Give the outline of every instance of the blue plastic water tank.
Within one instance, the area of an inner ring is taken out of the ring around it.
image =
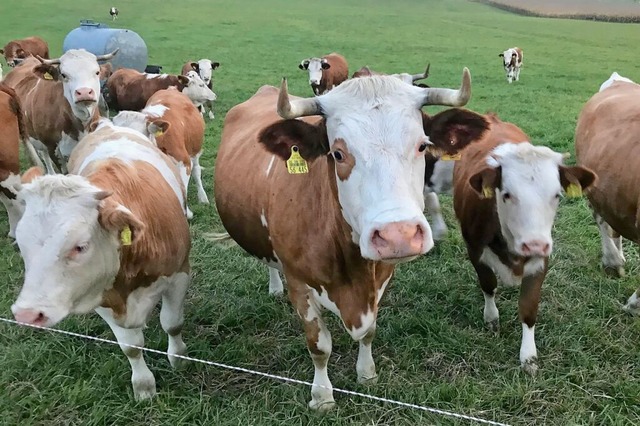
[[[111,61],[114,70],[121,68],[131,68],[143,72],[147,64],[148,56],[148,52],[147,47],[144,41],[138,34],[133,31],[125,29],[113,29],[104,24],[95,22],[91,20],[82,20],[79,27],[69,32],[65,38],[63,44],[63,53],[70,49],[84,49],[96,55],[100,55],[107,54],[118,48],[120,49],[118,53]]]

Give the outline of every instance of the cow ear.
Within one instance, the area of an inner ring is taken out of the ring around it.
[[[489,199],[495,197],[495,189],[501,187],[501,167],[489,167],[489,166],[469,178],[469,183],[473,190],[483,199]]]
[[[147,128],[150,135],[154,135],[156,137],[162,136],[163,134],[167,132],[170,127],[170,123],[164,120],[155,120],[148,123]]]
[[[0,54],[4,55],[4,49],[0,49]]]
[[[131,211],[124,206],[108,198],[100,202],[98,209],[99,213],[98,220],[101,226],[108,231],[118,233],[118,237],[122,245],[130,245],[138,241],[144,232],[145,226]]]
[[[16,50],[16,56],[20,58],[24,58],[26,56],[26,52],[21,48],[20,48]]]
[[[220,65],[220,63],[218,62],[212,62],[212,70],[213,70],[217,69]]]
[[[179,83],[185,86],[187,86],[190,82],[191,81],[189,77],[182,75],[178,75],[177,77]]]
[[[456,108],[453,108],[439,113],[430,118],[423,113],[423,125],[425,133],[429,138],[433,145],[433,150],[450,155],[456,154],[472,142],[481,140],[485,133],[489,128],[489,123],[484,116],[468,110]]]
[[[308,60],[304,60],[299,64],[299,68],[302,70],[307,70],[309,65],[309,61]]]
[[[324,61],[321,64],[321,68],[324,70],[329,69],[331,66],[328,62]]]
[[[516,53],[512,53],[512,58],[516,58],[517,56],[517,54]]]
[[[574,166],[570,167],[564,166],[559,166],[559,175],[561,184],[568,196],[577,196],[581,195],[582,190],[586,189],[593,185],[597,178],[597,175],[589,169],[581,166]]]
[[[501,53],[497,56],[502,57],[504,57],[504,55],[505,54]]]
[[[193,69],[198,72],[199,72],[199,66],[197,62],[191,62],[190,64]]]
[[[33,69],[34,74],[42,79],[49,80],[53,80],[58,81],[60,78],[60,73],[58,67],[52,65],[44,64],[40,64]]]
[[[289,160],[293,146],[297,146],[303,159],[310,160],[326,155],[329,151],[328,139],[324,120],[316,126],[297,119],[290,119],[277,122],[266,128],[259,135],[259,142],[270,152],[277,155],[284,160]]]

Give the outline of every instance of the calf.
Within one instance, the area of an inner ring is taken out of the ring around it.
[[[622,237],[636,243],[640,242],[640,189],[637,184],[639,173],[635,166],[638,143],[637,135],[640,130],[640,86],[631,80],[614,72],[609,79],[602,84],[599,92],[592,96],[583,108],[579,116],[575,136],[577,163],[592,169],[598,174],[598,181],[587,194],[600,232],[602,248],[602,262],[606,270],[623,276],[625,259],[622,246]],[[630,296],[623,309],[636,315],[640,315],[640,288]]]
[[[114,21],[118,18],[119,12],[119,10],[115,7],[111,7],[109,13],[112,18],[112,21]]]
[[[22,60],[30,56],[38,56],[45,59],[49,59],[49,50],[47,42],[39,37],[33,36],[23,39],[13,40],[6,44],[3,49],[0,49],[0,54],[4,55],[6,61],[9,66],[12,67],[16,66]]]
[[[497,284],[496,275],[508,286],[520,285],[519,317],[522,324],[522,342],[520,350],[520,362],[524,371],[533,375],[537,370],[537,354],[534,333],[542,284],[546,274],[552,246],[551,230],[563,187],[570,194],[589,187],[596,178],[594,173],[583,167],[567,167],[562,165],[563,155],[545,147],[531,145],[527,136],[515,125],[503,122],[494,116],[482,116],[468,111],[450,110],[451,120],[444,128],[443,135],[456,130],[460,123],[476,121],[473,126],[489,127],[479,138],[478,142],[466,148],[454,169],[454,208],[467,248],[468,256],[476,271],[485,300],[484,321],[491,330],[497,332],[499,328],[499,316],[495,301]]]
[[[106,86],[109,93],[110,102],[109,106],[117,111],[126,110],[139,111],[144,108],[150,97],[157,91],[173,87],[187,95],[196,106],[206,101],[215,99],[215,95],[197,75],[186,76],[180,75],[141,73],[132,69],[121,68],[114,72],[108,80]]]
[[[125,111],[118,114],[113,120],[114,124],[132,128],[155,140],[159,148],[166,154],[176,160],[183,182],[186,191],[190,177],[194,176],[198,191],[198,198],[201,203],[209,204],[209,200],[203,186],[199,161],[202,151],[205,129],[205,123],[200,113],[191,102],[188,97],[176,90],[162,90],[155,93],[141,112]],[[192,213],[188,210],[188,217],[192,218]]]
[[[335,52],[319,58],[314,57],[303,60],[299,65],[299,69],[308,71],[309,75],[309,83],[315,95],[321,95],[329,91],[343,82],[348,79],[348,65],[346,59],[341,55]]]
[[[220,66],[220,62],[215,62],[208,59],[202,59],[196,62],[190,61],[184,64],[182,68],[181,75],[187,75],[191,71],[195,71],[205,83],[209,89],[213,90],[212,76],[212,72]],[[209,113],[208,113],[210,120],[215,118],[211,101],[209,101],[200,106],[200,111],[204,116],[205,110],[205,106],[209,108]]]
[[[506,50],[498,55],[498,56],[503,58],[503,63],[506,74],[507,80],[510,85],[514,80],[519,82],[519,76],[521,68],[523,64],[523,54],[522,49],[517,47],[513,47]]]
[[[187,353],[181,334],[183,319],[183,302],[190,279],[189,253],[191,244],[188,226],[184,213],[184,191],[173,162],[139,133],[114,127],[104,119],[95,131],[84,138],[73,153],[69,162],[70,175],[54,175],[42,176],[23,186],[18,198],[25,204],[24,214],[16,229],[16,239],[25,263],[24,285],[11,309],[17,321],[42,326],[53,326],[69,315],[96,311],[112,329],[131,365],[134,397],[138,400],[150,398],[156,394],[155,378],[146,365],[141,351],[124,345],[144,346],[143,328],[155,305],[162,299],[160,323],[168,335],[169,362],[175,367],[181,361],[173,356]]]

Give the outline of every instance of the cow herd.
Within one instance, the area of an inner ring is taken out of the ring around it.
[[[216,208],[226,232],[210,237],[216,241],[232,241],[268,266],[270,294],[284,293],[283,275],[288,295],[303,324],[308,348],[315,370],[309,407],[326,411],[335,404],[327,367],[333,344],[322,314],[325,308],[339,317],[349,335],[359,343],[356,371],[359,383],[373,383],[378,379],[372,351],[380,302],[398,264],[411,261],[428,252],[447,233],[436,194],[451,191],[456,216],[484,298],[484,320],[490,331],[499,331],[499,313],[495,301],[497,282],[520,286],[519,318],[522,325],[521,366],[529,374],[537,372],[535,328],[541,292],[553,247],[551,232],[561,196],[588,196],[602,237],[603,265],[619,272],[623,270],[622,236],[636,242],[640,235],[640,199],[634,173],[616,164],[635,150],[633,134],[638,122],[640,86],[614,72],[583,109],[576,130],[577,166],[563,165],[565,155],[532,143],[517,125],[462,108],[471,97],[471,74],[464,67],[460,88],[434,88],[415,82],[429,76],[429,67],[422,73],[384,75],[363,66],[349,78],[347,59],[335,53],[303,60],[298,67],[308,72],[312,98],[289,96],[286,78],[280,88],[265,86],[226,113],[215,165],[214,194]],[[15,238],[25,265],[24,284],[11,310],[17,321],[51,327],[69,315],[95,310],[111,327],[131,365],[134,398],[147,399],[156,395],[155,379],[136,346],[144,346],[143,328],[154,306],[161,300],[160,323],[169,337],[169,361],[176,366],[187,349],[181,337],[184,299],[191,278],[189,219],[193,216],[187,205],[187,186],[193,174],[200,203],[208,203],[199,161],[203,149],[206,109],[213,120],[212,72],[221,64],[207,59],[185,63],[180,75],[142,73],[127,69],[112,70],[105,64],[119,52],[96,56],[83,50],[71,50],[53,60],[34,37],[10,42],[3,51],[11,70],[0,87],[0,195],[9,217],[9,236]],[[509,83],[519,80],[523,50],[511,47],[501,54]],[[34,166],[21,175],[18,160],[20,140]],[[631,296],[624,309],[640,314],[640,291]],[[421,111],[426,104],[452,107],[432,116]],[[101,100],[118,113],[111,117],[97,106]],[[433,227],[423,213],[431,215]]]

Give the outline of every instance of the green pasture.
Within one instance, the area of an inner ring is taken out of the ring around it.
[[[53,56],[61,54],[63,37],[85,17],[110,23],[109,6],[120,8],[120,18],[113,26],[133,29],[146,40],[151,64],[163,64],[165,72],[177,72],[186,60],[206,57],[222,63],[214,75],[216,119],[208,124],[203,162],[206,190],[212,195],[213,168],[225,113],[265,84],[278,85],[282,76],[288,76],[291,94],[311,96],[306,74],[296,67],[303,58],[338,51],[348,59],[351,72],[364,65],[383,72],[421,72],[431,62],[430,86],[458,86],[464,65],[472,71],[473,95],[468,107],[479,112],[493,111],[522,127],[534,143],[573,153],[573,130],[581,107],[613,70],[639,81],[638,60],[640,26],[521,17],[463,0],[341,0],[309,1],[261,0],[104,1],[100,0],[5,0],[0,8],[0,42],[36,34],[48,39]],[[563,199],[554,230],[555,247],[546,281],[536,331],[540,371],[534,379],[521,372],[518,359],[521,329],[517,316],[518,289],[500,289],[501,334],[497,338],[483,328],[483,299],[454,218],[450,197],[441,197],[451,234],[424,257],[399,267],[384,299],[373,349],[380,379],[375,387],[356,384],[357,348],[332,315],[327,314],[335,343],[328,370],[334,386],[518,425],[640,425],[640,321],[622,312],[620,306],[639,285],[637,248],[627,244],[627,277],[618,280],[602,274],[598,233],[584,199]],[[463,424],[467,422],[335,393],[338,408],[323,416],[307,410],[311,389],[194,363],[174,372],[165,357],[151,354],[145,357],[157,380],[158,398],[142,403],[133,402],[128,361],[117,347],[0,323],[0,425],[309,425],[376,425]],[[222,249],[203,239],[202,233],[222,230],[214,205],[198,205],[194,186],[189,193],[195,218],[191,224],[193,280],[187,301],[184,335],[190,356],[310,381],[314,373],[301,328],[289,301],[268,296],[268,269],[236,249]],[[11,317],[10,307],[22,284],[22,260],[7,235],[7,216],[0,211],[0,317]],[[58,328],[111,339],[112,333],[96,314],[66,318]],[[508,85],[497,53],[516,44],[525,51],[520,82]],[[166,338],[155,316],[145,332],[147,347],[166,350]]]

